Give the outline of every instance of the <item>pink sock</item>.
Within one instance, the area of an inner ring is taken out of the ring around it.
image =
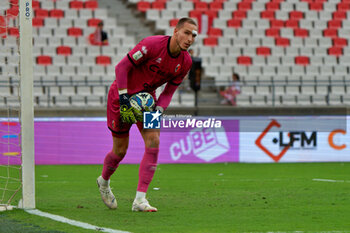
[[[124,158],[121,158],[113,153],[113,151],[110,151],[106,156],[104,160],[103,170],[102,172],[102,176],[104,180],[109,180],[111,175],[113,174],[119,165],[119,162]]]
[[[139,180],[138,184],[137,191],[142,192],[147,192],[148,187],[153,178],[157,165],[157,163],[159,148],[146,148],[145,151],[143,158],[140,165],[139,172]]]

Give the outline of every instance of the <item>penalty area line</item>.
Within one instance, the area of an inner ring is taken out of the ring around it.
[[[331,182],[336,183],[334,182],[345,183],[350,183],[350,181],[346,180],[339,180],[325,179],[312,179],[313,181],[326,182]]]
[[[108,228],[101,227],[82,222],[66,218],[62,216],[56,215],[41,211],[37,209],[28,210],[24,209],[27,213],[39,216],[48,218],[52,220],[64,223],[78,227],[86,229],[93,230],[101,232],[112,233],[129,233],[131,232],[117,230]]]

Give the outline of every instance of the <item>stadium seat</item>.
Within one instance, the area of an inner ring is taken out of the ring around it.
[[[207,37],[209,38],[205,38],[203,41],[204,45],[207,46],[211,46],[213,47],[218,45],[218,39],[215,37]]]
[[[15,27],[9,27],[8,30],[8,35],[11,36],[15,37],[19,37],[19,29]]]
[[[328,54],[330,55],[339,57],[339,56],[343,55],[343,49],[340,47],[332,47],[328,49]]]
[[[207,32],[208,36],[213,37],[221,37],[222,35],[222,30],[219,28],[209,28],[208,33]]]
[[[75,1],[71,1],[69,4],[69,7],[72,9],[78,10],[83,8],[84,6],[83,2],[82,1],[74,0]]]
[[[35,18],[44,18],[49,17],[49,11],[45,9],[36,9],[34,10],[35,16]]]
[[[33,0],[32,3],[32,8],[35,9],[41,8],[41,3],[39,1]]]
[[[156,1],[151,3],[151,8],[153,9],[160,10],[164,10],[165,8],[165,2],[162,2]]]
[[[56,49],[58,55],[68,56],[72,54],[72,49],[70,47],[66,46],[61,46],[57,47],[57,51]]]
[[[142,12],[146,12],[147,10],[151,8],[151,3],[146,1],[140,1],[137,3],[137,7],[138,11]]]
[[[306,66],[310,64],[310,62],[309,57],[303,56],[297,56],[299,57],[295,57],[295,64],[303,66]]]
[[[111,64],[111,58],[108,56],[99,56],[97,57],[96,58],[96,64],[106,66]]]
[[[46,65],[51,65],[52,63],[52,57],[50,56],[45,56],[41,55],[43,56],[38,56],[36,60],[36,63],[39,65],[48,66]]]
[[[81,28],[73,27],[71,28],[69,28],[67,33],[69,36],[78,37],[82,36],[83,33]]]
[[[63,10],[59,9],[53,9],[49,11],[49,16],[53,18],[63,18],[64,16],[64,14]]]
[[[90,9],[92,10],[96,10],[98,7],[98,1],[91,0],[89,1],[84,2],[84,8]]]
[[[241,56],[237,58],[237,64],[242,65],[248,66],[252,64],[252,60],[251,57],[245,56]]]
[[[238,28],[242,27],[242,20],[238,19],[231,19],[227,21],[227,26],[229,27]]]
[[[97,25],[103,20],[95,18],[92,18],[87,21],[87,25],[90,27],[97,27]]]
[[[257,48],[256,49],[256,54],[262,56],[266,56],[264,57],[271,55],[271,49],[268,47],[259,47]]]

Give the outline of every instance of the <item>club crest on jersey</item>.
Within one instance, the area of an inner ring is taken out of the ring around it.
[[[141,51],[140,50],[136,52],[132,55],[132,56],[135,61],[136,61],[143,57],[143,55]]]
[[[181,69],[181,65],[179,64],[178,64],[175,69],[175,73],[179,71]]]
[[[163,58],[159,58],[155,61],[158,63],[161,63],[162,59]]]

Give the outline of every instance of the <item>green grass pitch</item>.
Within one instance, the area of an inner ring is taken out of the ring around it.
[[[148,196],[150,203],[158,208],[158,213],[135,213],[130,211],[136,188],[138,176],[138,165],[121,165],[111,179],[111,186],[118,199],[118,210],[110,210],[105,207],[100,198],[96,183],[96,179],[103,167],[99,165],[59,166],[36,166],[36,194],[37,208],[43,211],[103,227],[134,232],[166,233],[187,232],[271,232],[284,231],[322,232],[330,231],[350,232],[350,163],[312,163],[290,164],[193,164],[159,165],[153,181],[149,189]],[[21,210],[14,210],[0,213],[0,232],[94,232],[36,216],[30,215]],[[332,179],[340,182],[319,182],[312,179]]]

